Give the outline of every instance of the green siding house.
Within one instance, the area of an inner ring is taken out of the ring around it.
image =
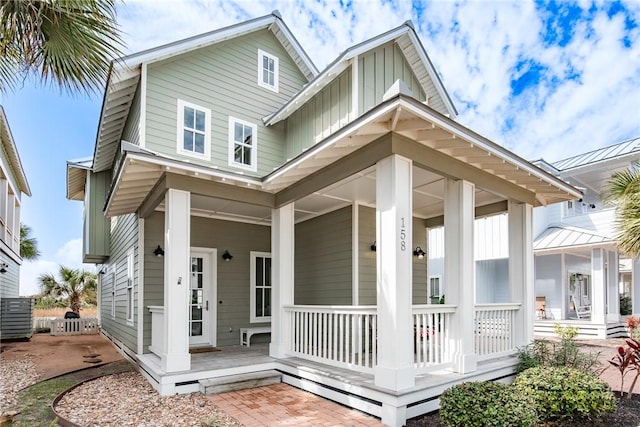
[[[68,198],[85,202],[84,259],[101,267],[99,301],[102,332],[139,366],[146,378],[162,394],[206,391],[207,380],[241,373],[278,370],[286,382],[377,416],[388,426],[401,426],[407,419],[436,409],[441,391],[463,380],[509,378],[513,373],[516,348],[532,340],[534,311],[531,208],[579,198],[578,190],[456,122],[455,109],[410,22],[349,48],[320,73],[275,11],[268,15],[116,60],[106,86],[93,157],[68,163]],[[509,280],[504,290],[509,302],[498,304],[475,304],[473,219],[509,212]],[[427,231],[444,226],[444,266],[447,283],[446,305],[433,296],[435,285],[428,283]]]

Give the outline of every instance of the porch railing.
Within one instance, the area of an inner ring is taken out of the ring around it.
[[[508,353],[515,350],[514,343],[514,328],[516,312],[520,309],[521,304],[480,304],[475,306],[474,336],[475,338],[475,352],[480,360],[495,356],[500,353]]]
[[[431,305],[414,305],[412,310],[414,329],[414,339],[415,367],[418,372],[425,372],[436,369],[441,369],[452,365],[449,335],[450,322],[451,316],[456,312],[456,306],[452,305],[445,305],[433,304]]]
[[[291,354],[309,360],[313,360],[333,366],[347,368],[357,371],[371,373],[377,362],[377,315],[375,306],[305,306],[298,305],[284,307],[291,328],[290,349]]]

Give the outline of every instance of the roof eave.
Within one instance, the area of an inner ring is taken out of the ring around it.
[[[2,115],[3,124],[10,139],[4,143],[4,147],[7,152],[8,158],[11,164],[9,165],[15,173],[19,188],[22,193],[30,197],[32,196],[31,190],[22,165],[19,153],[15,144],[15,143],[4,108],[0,104],[0,112]]]

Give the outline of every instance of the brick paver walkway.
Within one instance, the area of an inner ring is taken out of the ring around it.
[[[347,426],[352,427],[383,427],[379,420],[356,410],[351,409],[286,384],[282,383],[273,385],[208,396],[217,406],[246,427],[282,426],[311,427]]]

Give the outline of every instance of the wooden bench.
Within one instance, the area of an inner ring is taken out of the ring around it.
[[[250,347],[250,340],[253,335],[260,334],[271,333],[271,326],[265,326],[261,327],[256,327],[240,328],[240,345]]]
[[[579,319],[590,319],[591,315],[591,306],[577,306],[576,309],[576,314]]]

